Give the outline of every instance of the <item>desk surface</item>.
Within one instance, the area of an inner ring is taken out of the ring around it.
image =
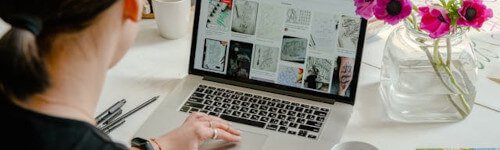
[[[363,141],[373,144],[380,149],[412,149],[424,147],[449,147],[453,148],[464,147],[500,147],[500,112],[477,104],[468,118],[460,122],[454,123],[408,124],[391,121],[385,113],[378,90],[380,69],[377,64],[370,63],[380,55],[364,55],[359,82],[359,89],[354,112],[343,137],[341,141]],[[153,96],[160,95],[160,101],[166,96],[187,73],[189,53],[190,35],[178,40],[167,40],[160,37],[154,20],[144,20],[141,24],[141,30],[135,44],[120,63],[109,72],[97,111],[101,111],[119,99],[127,98],[128,102],[123,109],[128,110]],[[159,101],[130,117],[125,124],[114,131],[110,135],[115,140],[127,144],[135,132],[158,105]],[[383,32],[379,35],[388,34]],[[371,44],[369,39],[367,45]],[[498,83],[494,86],[500,87]],[[366,54],[376,52],[367,52]]]

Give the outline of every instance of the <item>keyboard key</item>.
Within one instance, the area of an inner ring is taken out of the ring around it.
[[[323,117],[317,117],[316,120],[320,122],[323,122],[325,118]]]
[[[244,101],[248,101],[249,97],[243,96],[239,98],[241,99],[239,100],[246,102]]]
[[[277,112],[278,110],[278,108],[272,107],[271,106],[268,110],[268,111],[273,112]]]
[[[268,124],[266,128],[266,129],[275,131],[278,127],[277,125],[273,124]]]
[[[315,135],[308,135],[307,137],[312,139],[316,139],[318,137]]]
[[[251,114],[247,113],[243,113],[241,117],[243,118],[247,118],[247,119],[251,117]]]
[[[260,111],[258,114],[258,115],[263,116],[267,116],[268,112],[264,111]]]
[[[252,115],[250,119],[253,120],[259,120],[260,118],[260,116],[256,115]]]
[[[263,105],[264,105],[268,102],[265,100],[260,100],[259,99],[258,104]]]
[[[262,99],[266,100],[270,100],[272,99],[268,97],[264,97]]]
[[[222,88],[217,88],[216,90],[222,92],[226,90]]]
[[[298,133],[295,131],[288,131],[287,133],[292,135],[296,135]]]
[[[205,99],[210,100],[211,100],[215,97],[212,95],[207,95],[206,94]]]
[[[261,117],[260,121],[265,122],[267,122],[271,119],[268,117]]]
[[[281,109],[277,112],[280,114],[286,114],[287,110],[283,109]]]
[[[234,105],[230,107],[232,108],[230,109],[235,110],[239,110],[241,107],[237,105]]]
[[[310,109],[306,109],[305,108],[304,113],[310,114],[314,111]]]
[[[275,106],[278,108],[284,108],[286,106],[284,105],[286,104],[280,103]]]
[[[279,125],[284,126],[288,126],[289,122],[287,121],[282,121],[284,120],[280,121]]]
[[[240,96],[244,94],[241,92],[235,92],[236,95],[240,95]]]
[[[240,105],[241,103],[241,101],[237,100],[232,100],[234,101],[230,104],[236,105]]]
[[[302,124],[306,123],[306,120],[302,118],[297,118],[296,122],[300,124]]]
[[[221,108],[216,108],[212,111],[218,113],[219,113],[223,111],[225,109]]]
[[[286,104],[290,104],[290,102],[288,101],[283,101],[280,103]]]
[[[219,102],[215,102],[214,101],[213,106],[219,107],[222,106],[223,103]]]
[[[180,111],[183,112],[188,112],[190,108],[191,107],[184,106],[182,107],[181,107]]]
[[[319,108],[320,107],[312,106],[311,105],[311,109],[314,110],[318,110]]]
[[[251,104],[248,102],[243,102],[241,105],[241,106],[246,107],[247,107]]]
[[[275,118],[277,117],[277,114],[275,113],[270,113],[269,112],[268,117]]]
[[[290,116],[285,120],[292,122],[294,122],[296,118],[291,116]]]
[[[230,115],[233,111],[234,110],[226,109],[223,111],[223,114]]]
[[[231,99],[227,98],[226,97],[223,101],[223,103],[231,103],[233,101]]]
[[[250,112],[252,114],[257,114],[258,112],[258,110],[256,109],[251,109]]]
[[[202,92],[206,89],[200,87],[199,86],[196,90],[196,92]]]
[[[259,99],[263,98],[261,97],[263,96],[255,95],[252,97]]]
[[[211,86],[208,86],[208,89],[212,90],[216,90],[216,88]]]
[[[239,99],[240,95],[237,95],[235,94],[230,97],[233,99]]]
[[[325,108],[320,108],[320,110],[325,112],[329,112],[329,109]]]
[[[203,104],[208,105],[212,105],[213,101],[209,100],[205,100],[207,101],[203,102]]]
[[[205,106],[203,109],[208,111],[212,111],[215,107],[211,106]]]
[[[286,114],[290,116],[294,116],[298,113],[294,111],[290,111]]]
[[[228,109],[232,106],[230,104],[226,103],[222,105],[222,108]]]
[[[314,120],[315,118],[315,116],[313,115],[307,115],[306,119],[310,120]]]
[[[289,127],[296,128],[298,127],[298,124],[297,123],[293,123],[293,122],[289,124]]]
[[[250,108],[257,109],[258,109],[259,105],[257,104],[251,104]]]
[[[287,127],[282,126],[280,127],[279,127],[278,131],[281,132],[286,133],[287,129]]]
[[[315,132],[319,132],[319,128],[314,127],[305,125],[301,125],[300,124],[299,129]]]
[[[244,96],[247,97],[253,97],[253,95],[248,93],[245,93]]]
[[[300,107],[306,108],[306,109],[310,107],[309,105],[301,104]]]
[[[271,119],[269,123],[274,124],[278,124],[279,122],[279,120],[275,119]]]
[[[245,107],[241,107],[239,111],[244,112],[248,112],[249,108]]]
[[[251,103],[257,103],[258,99],[254,98],[250,98],[249,101]]]
[[[291,105],[288,105],[284,108],[291,111],[293,111],[295,107]]]
[[[293,106],[300,106],[300,104],[298,103],[293,102],[293,103],[290,104]]]
[[[281,100],[277,99],[272,99],[272,102],[276,102],[277,103],[281,102]]]
[[[213,90],[209,89],[206,90],[202,93],[209,94],[207,95],[213,94]]]
[[[262,122],[249,120],[247,119],[239,118],[235,117],[222,114],[221,116],[220,114],[220,118],[224,119],[225,120],[234,122],[248,125],[261,128],[265,128],[263,127],[267,124]]]
[[[274,107],[276,104],[276,102],[269,102],[265,105],[272,107]]]
[[[220,102],[221,101],[225,98],[218,96],[214,98],[214,101]]]
[[[241,114],[241,112],[235,111],[230,115],[237,117],[239,117]]]
[[[198,108],[200,109],[204,107],[204,105],[203,104],[188,102],[187,102],[183,105],[186,106]]]
[[[206,110],[201,110],[198,112],[208,114],[210,112]]]
[[[306,116],[307,115],[303,113],[299,113],[298,112],[297,117],[301,118],[305,118]]]
[[[286,115],[278,115],[277,119],[278,117],[278,119],[282,120],[286,119]]]
[[[318,127],[318,128],[322,126],[322,123],[321,122],[311,121],[307,121],[306,124],[311,126]]]
[[[192,97],[188,99],[188,101],[198,103],[202,103],[204,100],[201,98],[196,97]]]
[[[206,95],[204,93],[200,93],[196,92],[192,94],[192,96],[200,98],[202,98]]]
[[[301,129],[297,135],[301,136],[306,137],[307,133],[307,131],[302,130]]]
[[[258,108],[261,110],[266,110],[270,107],[263,105]]]
[[[296,107],[295,110],[297,112],[301,112],[305,109],[301,107],[300,107]]]
[[[324,117],[328,114],[325,112],[319,111],[315,111],[314,114],[315,115],[322,117]]]
[[[220,114],[215,112],[214,112],[210,112],[207,114],[214,116],[218,116]]]

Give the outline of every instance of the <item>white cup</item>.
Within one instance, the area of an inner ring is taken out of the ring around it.
[[[379,150],[376,147],[368,143],[359,141],[350,141],[348,142],[340,143],[334,146],[331,150]]]
[[[161,36],[168,39],[177,39],[181,38],[187,34],[189,25],[191,0],[153,0],[153,10],[155,15],[155,19],[158,25],[158,28]]]

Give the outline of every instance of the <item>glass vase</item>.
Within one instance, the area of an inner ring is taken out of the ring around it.
[[[477,62],[473,52],[470,40],[464,33],[465,31],[458,31],[438,39],[431,39],[428,35],[414,28],[411,23],[407,22],[398,27],[392,32],[387,40],[384,52],[382,65],[380,91],[388,116],[394,120],[405,122],[450,122],[462,120],[469,115],[473,106],[476,95],[477,70]]]

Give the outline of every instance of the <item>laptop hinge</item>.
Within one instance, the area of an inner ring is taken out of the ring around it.
[[[244,87],[246,88],[250,88],[255,90],[259,90],[269,92],[295,97],[311,100],[330,104],[334,104],[335,100],[331,98],[327,98],[315,96],[313,95],[305,94],[297,92],[293,92],[279,89],[272,88],[264,86],[257,85],[240,82],[232,80],[229,80],[215,77],[207,76],[206,76],[202,79],[204,80],[216,82],[226,84]]]

